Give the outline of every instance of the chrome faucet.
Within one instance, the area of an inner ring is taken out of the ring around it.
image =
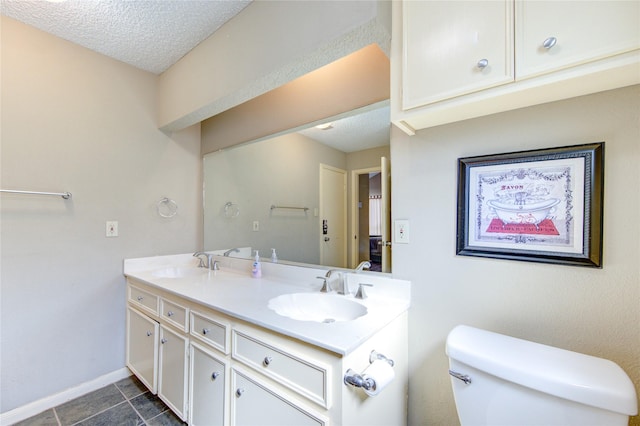
[[[219,270],[218,262],[212,259],[214,255],[209,253],[201,252],[195,252],[193,256],[199,258],[199,263],[198,267],[207,268],[213,270]]]
[[[199,259],[199,263],[198,267],[205,268],[203,267],[209,268],[211,258],[210,257],[207,253],[198,251],[193,254],[193,256]],[[203,256],[205,257],[203,259],[202,255]]]
[[[336,288],[337,293],[342,295],[349,294],[348,284],[345,281],[343,273],[340,271],[332,269],[333,270],[328,270],[325,276],[327,283],[330,277],[337,273],[337,278],[332,281],[337,281],[337,290]],[[329,283],[329,287],[334,288],[334,286]]]
[[[371,265],[370,261],[362,261],[355,269],[355,271],[356,273],[361,271],[366,268],[366,269],[370,269],[372,265]]]
[[[224,258],[225,257],[229,257],[231,252],[239,252],[239,249],[237,248],[231,248],[223,253]]]

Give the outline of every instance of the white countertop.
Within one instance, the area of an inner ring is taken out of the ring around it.
[[[277,314],[267,306],[270,299],[283,294],[309,292],[319,292],[323,280],[315,278],[325,274],[327,270],[262,262],[263,278],[251,278],[250,271],[251,261],[217,256],[213,257],[220,263],[220,270],[214,271],[197,267],[198,261],[190,254],[124,260],[124,274],[128,277],[138,280],[181,297],[201,304],[220,312],[343,355],[347,354],[408,309],[410,305],[410,285],[408,281],[390,278],[388,274],[372,273],[346,273],[345,278],[354,294],[360,282],[374,285],[366,288],[368,298],[361,300],[350,295],[341,296],[362,304],[367,307],[367,314],[350,321],[326,323],[294,320]],[[187,272],[185,277],[163,277],[177,268]]]

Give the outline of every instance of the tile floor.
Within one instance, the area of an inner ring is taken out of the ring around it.
[[[135,426],[154,426],[185,425],[182,421],[172,413],[158,397],[150,393],[144,385],[134,376],[130,377],[70,401],[16,424],[16,426],[65,426],[69,425],[96,426],[128,425]]]

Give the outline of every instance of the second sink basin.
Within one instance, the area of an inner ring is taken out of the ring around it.
[[[367,314],[367,308],[363,305],[355,301],[347,299],[346,296],[322,293],[294,293],[292,294],[285,294],[271,299],[268,304],[269,309],[273,310],[279,315],[301,321],[308,321],[329,323],[333,322],[350,321]]]

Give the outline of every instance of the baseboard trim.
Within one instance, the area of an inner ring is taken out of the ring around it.
[[[51,395],[1,414],[0,415],[0,425],[11,425],[21,421],[27,419],[44,411],[108,385],[130,376],[131,372],[125,367],[74,387],[65,390],[59,393]]]

